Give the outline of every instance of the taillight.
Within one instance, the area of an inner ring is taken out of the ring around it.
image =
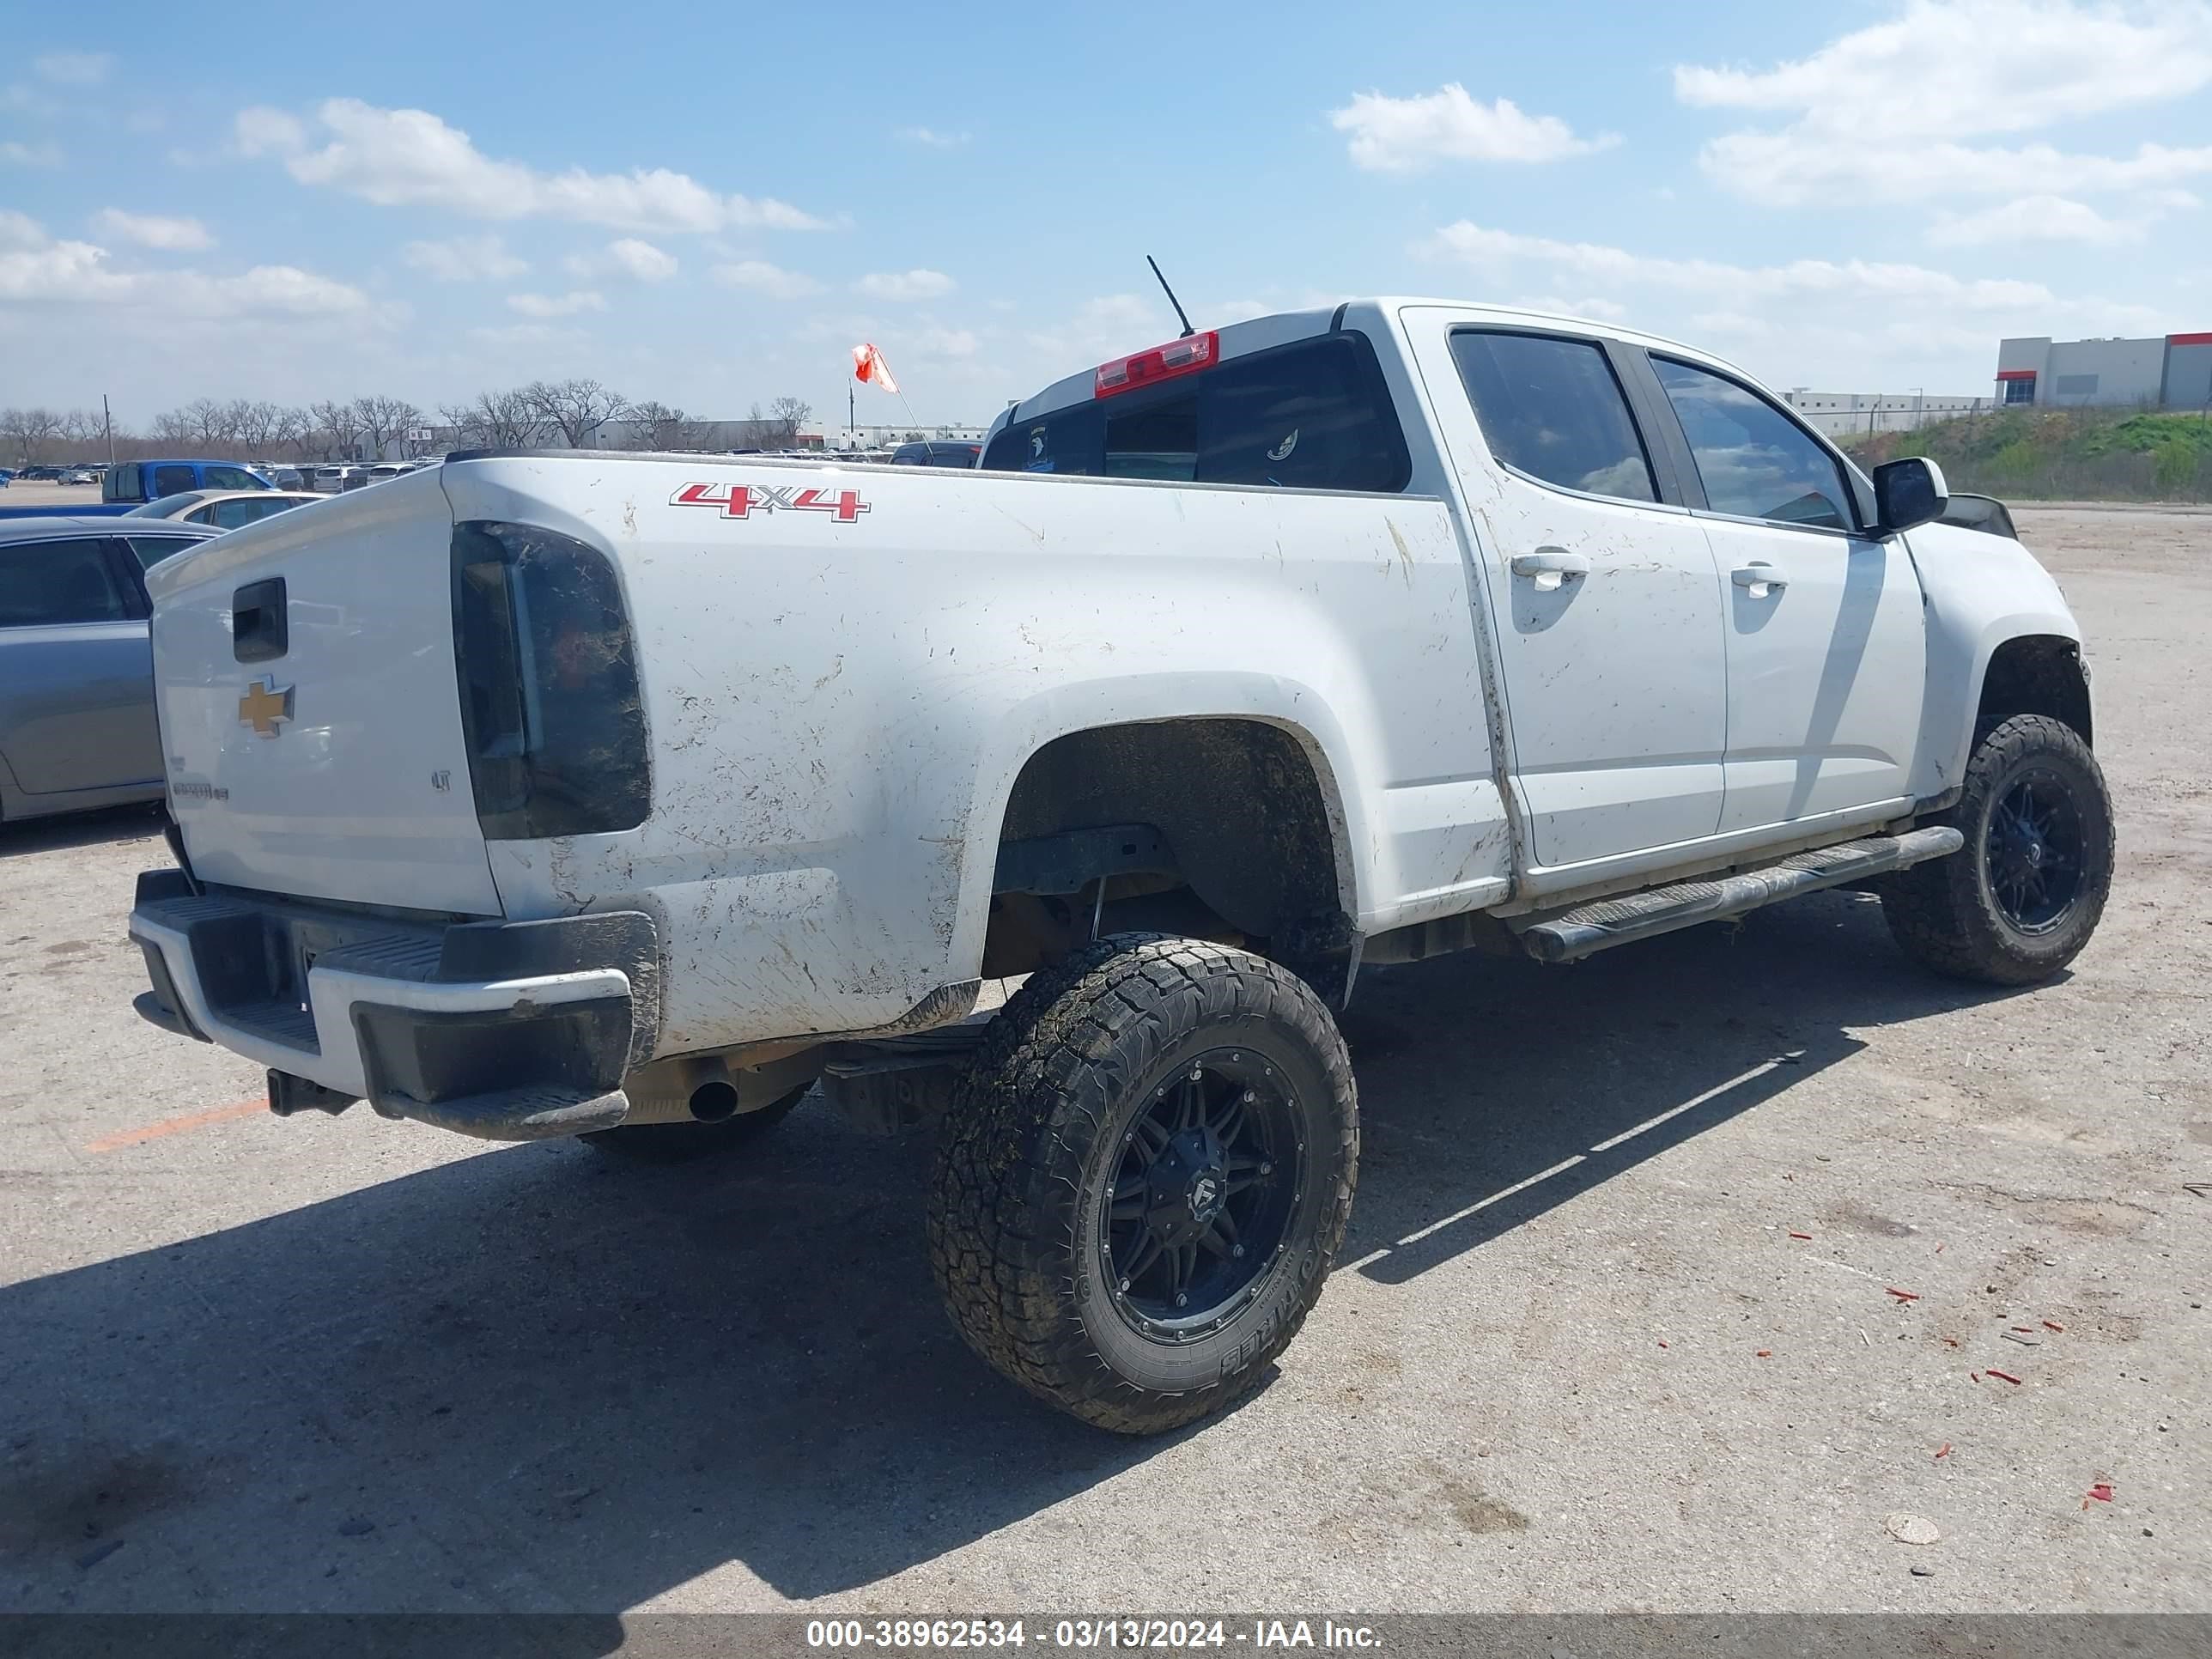
[[[452,543],[453,628],[461,709],[477,816],[488,839],[535,839],[627,830],[642,823],[649,809],[649,761],[632,639],[615,571],[605,556],[581,542],[532,526],[475,521],[456,526]]]
[[[1218,332],[1211,331],[1187,337],[1151,349],[1100,365],[1095,372],[1094,397],[1105,398],[1210,367],[1218,359]]]

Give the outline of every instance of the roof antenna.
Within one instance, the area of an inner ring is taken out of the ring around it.
[[[1182,326],[1181,337],[1188,337],[1194,334],[1195,331],[1154,258],[1147,254],[1147,262],[1174,309]]]

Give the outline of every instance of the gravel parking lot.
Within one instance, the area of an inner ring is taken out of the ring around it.
[[[1285,1610],[2212,1610],[2212,1186],[2211,1073],[2212,883],[2212,518],[2143,512],[2027,511],[2021,531],[2062,578],[2093,642],[2105,763],[2120,808],[2121,872],[2101,934],[2064,981],[2022,994],[1937,981],[1898,956],[1869,898],[1832,895],[1559,969],[1462,957],[1369,975],[1346,1024],[1362,1085],[1366,1154],[1345,1264],[1271,1384],[1230,1417],[1154,1443],[1110,1438],[1033,1406],[969,1355],[940,1314],[922,1251],[927,1140],[875,1141],[803,1109],[750,1164],[668,1170],[615,1167],[574,1143],[494,1149],[370,1115],[270,1118],[253,1067],[137,1021],[142,966],[122,935],[134,872],[165,859],[148,813],[0,828],[3,1158],[0,1158],[0,1607],[41,1609],[844,1609],[887,1612]],[[1932,1522],[1941,1541],[1914,1547],[1885,1529],[1896,1511]]]

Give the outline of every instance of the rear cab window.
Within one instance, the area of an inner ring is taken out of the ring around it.
[[[1011,421],[991,441],[981,459],[983,469],[1237,485],[1398,493],[1410,479],[1412,461],[1370,342],[1347,330],[1228,358],[1218,365],[1140,389]]]

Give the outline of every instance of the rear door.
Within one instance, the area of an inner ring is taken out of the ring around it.
[[[1497,632],[1516,789],[1529,828],[1533,862],[1547,868],[1583,866],[1713,835],[1721,817],[1726,740],[1726,678],[1721,574],[1707,537],[1686,509],[1662,502],[1672,491],[1669,458],[1647,443],[1628,397],[1613,343],[1559,331],[1468,324],[1427,331],[1408,316],[1441,431],[1471,515]]]
[[[1881,540],[1861,531],[1856,498],[1841,465],[1826,446],[1756,390],[1711,368],[1652,353],[1648,361],[1690,454],[1684,483],[1727,582],[1728,730],[1723,832],[1783,826],[1905,798],[1921,725],[1925,668],[1925,628],[1920,582],[1902,539]]]
[[[18,787],[27,795],[44,796],[157,782],[161,774],[144,610],[113,538],[85,535],[0,546],[0,750]]]

